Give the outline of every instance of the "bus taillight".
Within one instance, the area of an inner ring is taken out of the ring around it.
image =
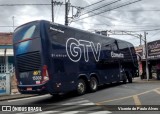
[[[42,82],[40,83],[44,83],[48,81],[49,79],[48,70],[47,69],[47,65],[44,65],[42,69]]]

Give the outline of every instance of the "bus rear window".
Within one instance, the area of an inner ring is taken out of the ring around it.
[[[34,23],[28,23],[30,24],[26,24],[20,27],[15,30],[14,39],[13,38],[14,43],[18,42],[22,40],[24,40],[30,38],[34,38],[39,37],[39,25],[37,23],[33,24]]]

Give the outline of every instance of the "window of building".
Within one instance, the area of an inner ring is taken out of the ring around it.
[[[5,64],[5,57],[4,56],[0,56],[0,64]]]

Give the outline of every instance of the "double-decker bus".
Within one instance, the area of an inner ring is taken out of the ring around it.
[[[127,81],[131,83],[133,78],[137,73],[138,66],[137,62],[137,58],[134,47],[131,43],[125,41],[96,34],[88,32],[74,28],[62,25],[43,20],[36,21],[30,22],[20,26],[15,30],[13,37],[14,56],[15,64],[15,68],[18,86],[19,91],[23,94],[40,93],[60,94],[76,90],[79,95],[85,94],[87,90],[94,92],[97,90],[98,86],[108,83],[117,82],[121,82],[126,83]]]

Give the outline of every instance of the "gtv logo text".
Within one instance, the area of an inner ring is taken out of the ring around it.
[[[96,61],[99,61],[100,53],[101,49],[101,45],[102,44],[98,43],[95,45],[92,41],[82,40],[78,40],[74,38],[69,38],[66,42],[66,50],[67,54],[71,61],[72,60],[73,62],[77,62],[81,59],[82,55],[82,51],[84,54],[84,59],[87,63],[89,60],[89,48],[91,48],[93,54]]]

